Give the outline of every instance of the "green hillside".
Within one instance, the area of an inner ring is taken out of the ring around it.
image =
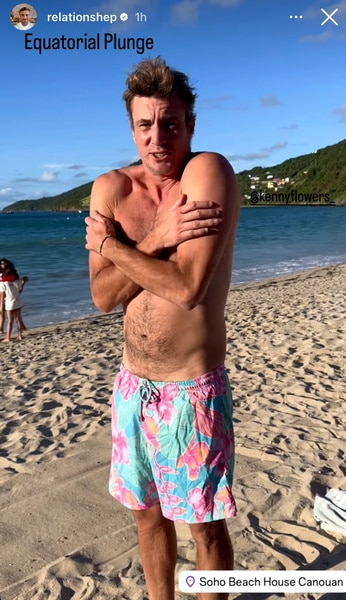
[[[92,184],[94,182],[89,182],[66,192],[52,197],[44,197],[39,199],[18,201],[4,208],[1,212],[7,213],[12,212],[48,211],[73,211],[75,212],[80,210],[85,211],[89,211],[90,196]]]
[[[256,167],[250,170],[243,171],[237,175],[241,190],[244,204],[251,204],[250,198],[252,190],[267,192],[288,193],[293,192],[299,194],[329,194],[329,203],[346,204],[346,139],[336,144],[320,149],[316,152],[287,160],[280,164],[269,168]]]
[[[258,167],[238,173],[237,177],[241,190],[244,205],[251,205],[251,193],[257,191],[264,193],[277,193],[288,194],[292,192],[299,194],[329,194],[329,199],[326,203],[346,204],[346,139],[336,144],[321,149],[316,152],[287,160],[280,164],[268,168]],[[89,207],[91,189],[93,181],[53,197],[45,197],[40,199],[19,201],[4,208],[1,212],[56,211],[88,211]],[[318,204],[324,203],[319,200]],[[272,205],[273,201],[267,203]],[[300,201],[300,205],[304,203]]]

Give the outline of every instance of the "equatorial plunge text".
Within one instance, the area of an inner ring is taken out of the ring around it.
[[[138,55],[143,54],[145,51],[154,49],[154,42],[153,38],[131,37],[124,37],[120,36],[116,33],[105,33],[102,35],[99,33],[92,37],[85,33],[82,37],[66,37],[64,34],[59,37],[48,38],[42,37],[36,37],[31,33],[25,33],[25,50],[33,50],[41,54],[46,51],[63,50],[89,50],[93,51],[98,50],[130,50],[135,51]]]

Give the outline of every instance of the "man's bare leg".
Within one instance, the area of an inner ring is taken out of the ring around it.
[[[190,524],[191,533],[195,541],[197,551],[196,570],[233,570],[233,550],[225,520],[220,520],[209,523]],[[229,593],[210,593],[207,592],[198,594],[199,600],[225,600],[229,597]]]
[[[150,600],[174,600],[175,574],[175,568],[177,557],[177,543],[174,523],[163,516],[160,505],[158,504],[147,510],[132,511],[137,525],[139,546],[140,554]]]

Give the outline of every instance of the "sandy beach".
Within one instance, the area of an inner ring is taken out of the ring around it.
[[[122,316],[113,314],[27,331],[22,342],[1,343],[0,525],[0,600],[146,600],[145,584],[138,553],[136,536],[131,514],[112,499],[107,490],[110,455],[110,398],[113,380],[121,361],[122,345]],[[232,384],[235,403],[236,463],[234,489],[239,515],[228,524],[235,550],[235,568],[242,570],[346,569],[346,537],[321,530],[313,516],[314,495],[324,495],[329,488],[338,488],[346,492],[346,419],[345,415],[346,313],[346,264],[232,288],[229,293],[226,314],[228,347],[226,365]],[[194,550],[187,527],[178,525],[179,557],[177,571],[193,568]],[[340,594],[289,594],[291,600],[340,599]],[[230,594],[233,599],[244,600],[254,598],[253,594]],[[283,596],[257,593],[256,598],[275,600]],[[180,593],[177,586],[177,599],[191,600],[196,596]]]

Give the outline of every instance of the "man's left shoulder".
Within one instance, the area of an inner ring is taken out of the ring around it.
[[[236,208],[238,210],[240,203],[240,191],[238,181],[231,165],[225,156],[215,152],[204,152],[192,157],[187,164],[181,180],[181,192],[187,196],[188,200],[210,200],[231,211]]]
[[[187,176],[199,174],[207,174],[211,171],[212,172],[220,170],[222,172],[229,175],[229,177],[234,177],[234,172],[232,166],[225,156],[215,152],[201,152],[192,154],[190,159],[186,165],[183,174],[183,178]]]

